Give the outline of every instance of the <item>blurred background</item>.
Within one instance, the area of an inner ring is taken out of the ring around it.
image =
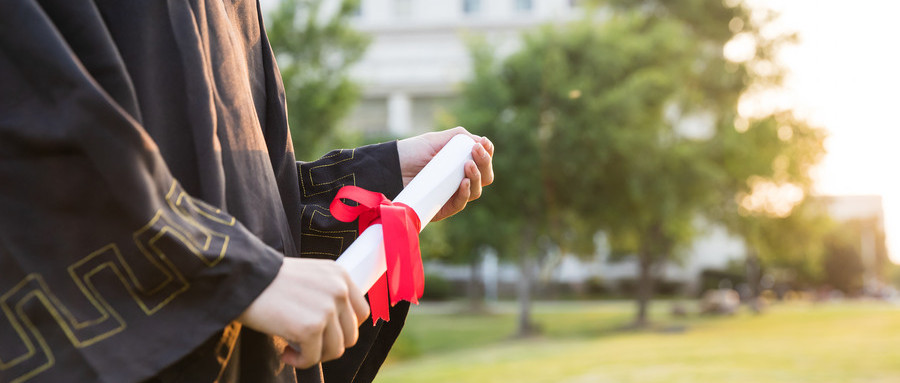
[[[899,3],[888,0],[837,1],[789,0],[262,0],[267,28],[284,80],[297,159],[311,160],[334,148],[378,142],[461,125],[494,141],[496,182],[464,212],[426,229],[421,240],[426,272],[425,303],[412,309],[406,327],[379,376],[381,382],[900,382],[900,234],[900,182],[891,170],[900,160],[900,124],[894,112],[900,103]]]

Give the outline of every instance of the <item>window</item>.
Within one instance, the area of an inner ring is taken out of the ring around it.
[[[532,10],[533,8],[533,1],[531,0],[514,0],[514,9],[518,12],[527,12]]]
[[[464,14],[472,14],[479,13],[481,8],[481,0],[463,0],[462,6]]]

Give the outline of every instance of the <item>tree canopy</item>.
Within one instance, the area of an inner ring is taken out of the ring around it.
[[[565,25],[551,25],[524,35],[522,49],[506,58],[496,59],[483,44],[473,47],[474,75],[463,87],[461,107],[456,111],[457,122],[494,140],[500,154],[495,160],[496,184],[479,204],[492,223],[484,228],[495,234],[486,240],[510,257],[539,255],[550,245],[578,254],[593,254],[595,233],[605,231],[615,252],[637,260],[640,271],[638,324],[643,324],[655,274],[660,266],[675,259],[698,233],[698,218],[724,223],[736,233],[750,239],[752,229],[769,221],[747,221],[775,214],[750,202],[782,197],[758,194],[769,190],[759,185],[800,189],[800,199],[788,203],[787,214],[802,200],[810,182],[807,170],[821,158],[823,132],[794,117],[790,110],[750,116],[739,114],[739,104],[753,87],[778,85],[779,68],[761,74],[755,67],[772,60],[777,45],[791,40],[787,37],[763,38],[757,20],[741,5],[728,5],[718,1],[677,1],[611,1],[604,12],[587,11],[585,19]],[[738,62],[724,57],[725,45],[742,33],[757,41],[753,56]]]

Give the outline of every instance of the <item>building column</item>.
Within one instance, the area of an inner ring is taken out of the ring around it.
[[[409,134],[412,130],[412,101],[408,94],[404,92],[397,91],[391,93],[388,99],[388,131],[395,136],[404,136]]]

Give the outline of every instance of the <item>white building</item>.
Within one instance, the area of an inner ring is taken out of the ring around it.
[[[388,132],[397,136],[432,130],[441,111],[447,109],[458,92],[459,85],[469,77],[471,64],[467,44],[468,36],[479,35],[487,39],[498,51],[501,56],[513,52],[518,48],[520,32],[548,22],[560,22],[578,17],[580,8],[571,0],[362,0],[360,9],[351,24],[356,28],[371,35],[373,40],[361,62],[352,69],[352,75],[363,87],[363,98],[345,125],[349,128],[371,133]]]

